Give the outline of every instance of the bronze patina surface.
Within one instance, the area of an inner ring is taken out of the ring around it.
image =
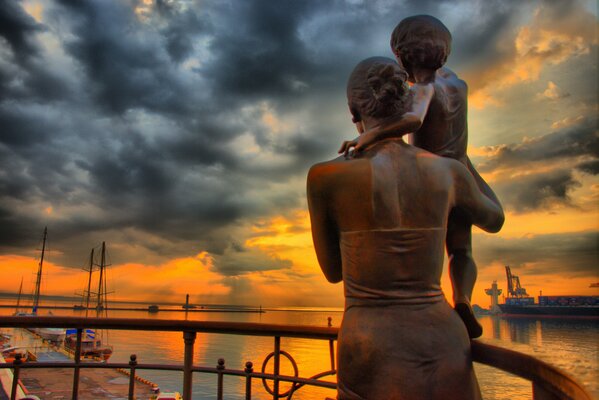
[[[465,130],[465,88],[457,77],[440,69],[449,51],[449,43],[445,36],[437,41],[438,30],[421,28],[431,23],[430,17],[424,17],[407,27],[413,31],[433,33],[433,37],[414,35],[423,39],[419,42],[412,38],[405,43],[418,43],[404,62],[405,70],[393,60],[377,57],[362,61],[353,71],[348,83],[348,103],[359,133],[374,133],[352,157],[342,157],[312,166],[308,176],[308,197],[314,243],[320,265],[327,279],[332,282],[343,281],[346,307],[338,341],[338,399],[478,399],[481,395],[472,368],[469,337],[466,327],[475,328],[476,320],[469,321],[469,299],[476,275],[476,268],[462,260],[456,270],[453,252],[452,278],[457,289],[455,301],[466,305],[464,322],[445,300],[440,285],[446,234],[459,224],[459,248],[469,254],[470,223],[490,232],[497,232],[503,224],[503,212],[495,197],[480,188],[480,178],[473,176],[466,157],[439,156],[406,143],[400,138],[404,133],[424,128],[439,130],[460,126],[459,130]],[[417,77],[425,75],[416,62],[429,63],[427,82]],[[405,83],[407,79],[418,82],[419,87],[410,89]]]

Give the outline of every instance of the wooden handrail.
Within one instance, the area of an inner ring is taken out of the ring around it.
[[[0,327],[12,327],[27,328],[38,327],[83,328],[126,330],[194,332],[222,334],[231,334],[255,336],[287,337],[329,340],[337,340],[338,328],[298,325],[287,325],[235,322],[143,319],[105,318],[94,318],[51,316],[34,317],[26,316],[0,316]],[[472,344],[472,360],[502,370],[533,382],[533,400],[567,399],[580,400],[592,400],[591,396],[585,388],[571,376],[557,368],[532,356],[474,340]]]
[[[547,398],[592,400],[591,396],[583,386],[572,377],[563,371],[530,355],[473,340],[471,344],[473,361],[494,367],[518,376],[532,382],[537,391],[542,392],[548,393],[534,396],[534,400]]]
[[[0,327],[11,327],[30,328],[45,327],[68,328],[91,328],[102,329],[156,331],[192,331],[206,333],[220,333],[257,336],[273,336],[318,339],[328,340],[337,338],[338,328],[332,327],[321,327],[301,325],[285,325],[239,322],[210,321],[168,320],[152,319],[96,318],[51,316],[0,316]]]

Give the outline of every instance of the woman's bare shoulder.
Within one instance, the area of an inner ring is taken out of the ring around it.
[[[355,174],[360,170],[364,168],[368,163],[367,159],[363,157],[347,157],[341,156],[334,159],[316,164],[311,167],[308,174],[308,183],[312,182],[314,183],[318,182],[322,184],[326,184],[332,180],[339,179],[339,177],[348,175],[349,174]]]

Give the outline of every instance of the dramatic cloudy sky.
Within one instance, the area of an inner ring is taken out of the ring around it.
[[[598,293],[588,285],[598,280],[599,154],[597,80],[598,40],[595,1],[387,1],[63,0],[6,0],[0,2],[0,292],[16,291],[22,276],[26,291],[31,290],[43,227],[49,230],[45,293],[71,295],[83,287],[83,268],[91,248],[106,240],[112,265],[109,282],[117,299],[180,300],[188,292],[196,302],[335,306],[342,305],[341,286],[328,284],[320,273],[311,245],[305,193],[305,178],[310,164],[335,157],[340,142],[355,135],[344,97],[347,75],[359,60],[373,55],[392,56],[388,39],[395,25],[405,16],[427,13],[442,19],[455,37],[448,65],[469,83],[470,154],[474,164],[495,189],[505,206],[508,221],[499,236],[475,232],[474,246],[480,274],[474,301],[487,306],[484,290],[495,279],[505,289],[503,265],[510,264],[532,294]]]

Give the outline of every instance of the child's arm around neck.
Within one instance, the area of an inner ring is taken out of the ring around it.
[[[339,153],[343,153],[347,156],[352,147],[357,153],[377,141],[389,138],[398,138],[408,133],[414,133],[421,127],[425,118],[432,98],[434,94],[434,87],[432,83],[421,84],[417,83],[412,86],[413,100],[411,110],[400,116],[396,116],[389,118],[384,121],[377,121],[376,125],[369,126],[365,126],[365,131],[357,138],[352,141],[345,141],[340,148]]]

